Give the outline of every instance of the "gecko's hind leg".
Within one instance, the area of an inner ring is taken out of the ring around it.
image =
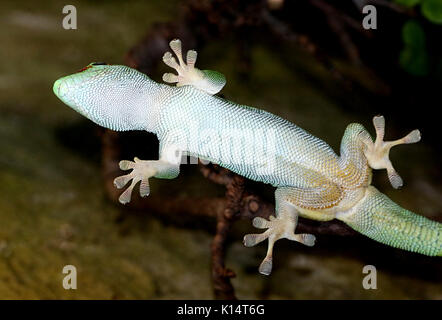
[[[114,179],[114,185],[119,189],[123,188],[128,182],[132,180],[130,186],[119,196],[119,202],[123,204],[130,202],[133,189],[137,183],[141,181],[140,186],[140,196],[145,197],[149,195],[150,191],[148,178],[155,177],[169,179],[175,178],[179,172],[179,166],[163,160],[141,160],[136,157],[135,156],[134,161],[124,160],[120,161],[119,166],[121,170],[128,170],[132,169],[132,172]]]
[[[385,127],[385,120],[383,116],[377,116],[373,118],[373,122],[376,132],[376,138],[374,144],[368,133],[366,132],[361,135],[361,140],[366,146],[364,153],[370,166],[374,169],[386,169],[388,174],[389,180],[393,187],[397,189],[403,185],[402,179],[393,167],[393,166],[389,158],[389,152],[392,147],[397,145],[415,143],[421,140],[421,136],[419,130],[414,130],[402,138],[394,141],[384,141]]]
[[[269,220],[259,217],[254,218],[253,223],[254,228],[268,229],[263,233],[259,234],[249,234],[244,237],[244,245],[248,247],[253,246],[267,239],[268,239],[268,248],[267,253],[259,268],[259,272],[265,275],[269,275],[272,270],[272,256],[274,243],[278,240],[284,238],[294,241],[296,241],[308,246],[313,246],[315,242],[315,237],[311,234],[295,234],[294,232],[297,224],[298,214],[294,206],[292,205],[286,200],[284,188],[280,188],[275,191],[276,209],[276,217],[270,216]]]
[[[163,74],[163,81],[170,83],[174,83],[178,86],[190,85],[195,87],[210,94],[216,94],[223,88],[226,82],[224,75],[218,72],[210,70],[200,70],[195,67],[197,56],[197,52],[194,50],[188,50],[185,63],[183,58],[181,42],[178,38],[170,42],[170,47],[177,58],[178,63],[171,52],[166,52],[163,57],[163,60],[166,65],[176,70],[177,74],[169,73]]]

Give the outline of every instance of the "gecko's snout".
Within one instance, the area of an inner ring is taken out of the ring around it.
[[[53,87],[53,91],[56,96],[63,102],[67,105],[88,118],[88,113],[84,107],[80,104],[78,104],[78,94],[82,92],[78,90],[77,81],[70,76],[66,76],[59,79],[54,82]]]
[[[56,80],[53,85],[53,91],[56,96],[61,99],[62,99],[62,96],[65,95],[66,88],[66,84],[64,80],[63,79],[65,78],[61,78],[57,80]]]

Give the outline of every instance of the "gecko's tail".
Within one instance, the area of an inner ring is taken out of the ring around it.
[[[401,207],[394,202],[375,188],[371,186],[367,189],[367,193],[361,201],[349,212],[341,215],[336,218],[343,221],[355,230],[379,242],[398,248],[431,256],[442,256],[442,224],[423,217]]]

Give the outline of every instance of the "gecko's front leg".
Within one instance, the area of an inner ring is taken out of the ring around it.
[[[210,70],[201,70],[195,67],[197,56],[197,52],[194,50],[189,50],[186,55],[186,63],[183,58],[181,41],[179,39],[175,39],[170,42],[170,47],[177,58],[178,63],[171,52],[166,52],[163,57],[164,64],[176,70],[177,74],[169,73],[163,74],[163,81],[170,83],[174,83],[178,86],[190,85],[195,87],[212,95],[218,93],[223,88],[226,83],[226,80],[224,75],[216,71]]]
[[[166,152],[162,151],[159,160],[141,160],[136,157],[135,156],[134,161],[124,160],[120,161],[119,166],[121,170],[128,170],[132,169],[132,171],[128,174],[120,176],[114,179],[114,185],[119,189],[120,189],[127,185],[129,181],[132,181],[128,188],[120,195],[119,202],[123,204],[130,202],[133,189],[138,182],[140,182],[140,196],[144,197],[148,196],[150,192],[149,179],[152,177],[164,179],[172,179],[177,177],[179,173],[179,161],[180,157],[173,157],[173,159],[169,156],[171,152]]]

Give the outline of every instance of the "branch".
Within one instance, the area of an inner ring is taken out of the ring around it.
[[[236,276],[232,270],[226,268],[224,264],[226,248],[226,242],[229,232],[236,217],[235,216],[240,212],[242,199],[244,191],[244,178],[236,175],[226,184],[226,198],[227,204],[223,212],[220,212],[217,216],[217,221],[216,234],[211,245],[212,261],[212,279],[215,297],[218,299],[236,299],[233,287],[229,279]]]

